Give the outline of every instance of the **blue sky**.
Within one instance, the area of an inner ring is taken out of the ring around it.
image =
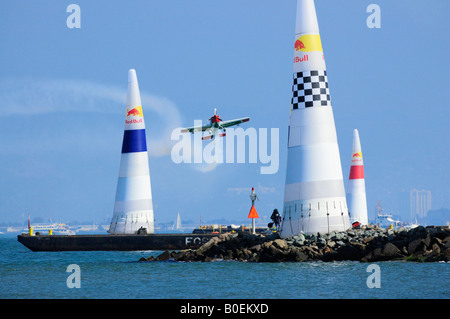
[[[111,219],[120,159],[128,69],[136,68],[142,97],[150,155],[149,161],[156,222],[173,221],[179,211],[184,220],[215,219],[246,220],[250,207],[249,190],[253,185],[261,200],[255,204],[260,216],[269,216],[274,208],[282,209],[285,178],[287,133],[292,81],[296,1],[214,0],[180,1],[1,1],[0,8],[0,222],[24,221],[28,215],[62,221],[74,220],[99,222]],[[405,1],[317,0],[316,7],[327,69],[345,184],[349,173],[353,129],[359,129],[364,159],[369,218],[373,217],[376,201],[380,200],[387,211],[397,213],[399,192],[413,188],[431,190],[433,208],[450,207],[449,89],[448,1]],[[215,106],[223,119],[250,116],[250,122],[242,128],[279,128],[279,171],[272,175],[260,175],[260,164],[222,164],[207,173],[193,164],[174,164],[169,154],[171,148],[170,133],[176,127],[193,125],[194,120],[208,120]],[[69,29],[66,25],[67,5],[77,3],[81,9],[81,29]],[[366,7],[373,2],[381,7],[381,29],[368,29]]]

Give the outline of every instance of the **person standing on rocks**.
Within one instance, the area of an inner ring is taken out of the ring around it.
[[[275,209],[274,210],[271,216],[271,221],[272,219],[277,230],[278,231],[279,231],[279,227],[281,223],[281,216],[278,211],[279,210]]]

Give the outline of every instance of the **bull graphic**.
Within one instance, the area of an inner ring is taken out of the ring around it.
[[[141,111],[138,109],[141,107],[136,107],[134,108],[129,111],[127,111],[127,117],[130,116],[142,116]]]
[[[305,47],[303,43],[303,42],[298,39],[297,41],[296,39],[295,46],[295,50],[298,51],[305,48]]]

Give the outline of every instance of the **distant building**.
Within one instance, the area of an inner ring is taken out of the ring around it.
[[[431,191],[427,190],[420,190],[412,189],[410,192],[410,219],[412,220],[416,218],[420,218],[421,219],[426,218],[428,212],[431,208]]]
[[[402,190],[402,191],[398,193],[398,208],[397,210],[399,213],[400,220],[405,221],[410,221],[411,215],[411,208],[410,191]]]

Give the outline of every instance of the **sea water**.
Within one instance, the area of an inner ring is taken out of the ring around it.
[[[52,298],[77,299],[81,298],[104,299],[217,299],[301,299],[305,298],[320,299],[367,299],[413,299],[450,299],[450,263],[441,262],[425,263],[396,261],[392,262],[378,262],[378,287],[372,287],[370,276],[374,275],[369,266],[374,264],[348,261],[341,262],[255,263],[231,261],[199,262],[139,262],[139,258],[159,254],[151,251],[119,252],[96,251],[92,252],[32,252],[17,241],[17,237],[2,235],[0,239],[0,298],[27,299],[41,298],[48,299]],[[79,288],[71,286],[71,277],[75,274],[68,265],[77,265],[79,269]]]

